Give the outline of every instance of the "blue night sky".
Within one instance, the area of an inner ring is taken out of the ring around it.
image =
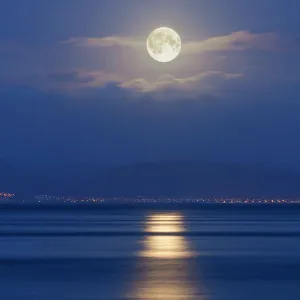
[[[121,1],[77,0],[2,0],[0,12],[0,138],[1,142],[0,157],[15,163],[38,164],[81,162],[118,163],[153,160],[178,159],[240,162],[250,164],[282,166],[300,169],[300,57],[300,42],[299,1],[265,0],[154,0],[150,1],[132,0]],[[161,64],[153,60],[146,51],[146,39],[150,32],[159,26],[167,26],[176,30],[182,38],[182,51],[176,60],[166,64]]]

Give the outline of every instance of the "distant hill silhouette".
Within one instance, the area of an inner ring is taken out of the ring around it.
[[[213,197],[242,197],[246,196],[253,197],[294,197],[300,195],[300,173],[290,170],[258,168],[233,164],[211,163],[188,161],[141,163],[119,167],[100,166],[91,164],[81,164],[39,169],[18,171],[10,164],[0,160],[0,190],[16,192],[21,195],[46,194],[84,196],[171,196],[182,197],[186,196]]]
[[[112,166],[84,163],[79,163],[77,164],[72,164],[43,167],[28,169],[30,168],[19,170],[18,175],[19,180],[16,189],[18,193],[22,195],[45,194],[52,194],[65,196],[72,195],[87,195],[87,187],[93,179],[109,169]]]
[[[229,164],[194,162],[161,162],[159,163],[141,163],[113,169],[94,180],[91,190],[92,193],[101,193],[107,195],[124,196],[122,195],[133,196],[141,195],[154,196],[202,196],[206,197],[217,196],[293,196],[300,195],[300,174],[296,172],[288,170],[284,170],[266,169]]]

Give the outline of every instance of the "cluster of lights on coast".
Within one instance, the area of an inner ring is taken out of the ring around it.
[[[219,198],[185,197],[187,198],[166,197],[162,196],[158,197],[146,197],[142,196],[134,197],[78,197],[66,196],[44,195],[37,195],[33,197],[33,203],[46,203],[85,204],[95,204],[99,203],[106,204],[153,204],[153,205],[158,204],[244,204],[248,205],[267,204],[300,204],[300,198],[269,198]],[[5,192],[0,192],[0,200],[13,200],[16,194]],[[20,201],[25,204],[28,201]]]
[[[0,192],[0,199],[7,199],[11,198],[15,196],[15,194],[6,192]]]
[[[300,199],[288,199],[276,198],[272,199],[254,198],[195,198],[197,197],[190,198],[160,197],[145,197],[141,196],[137,197],[85,197],[83,198],[71,197],[53,196],[47,195],[38,195],[34,197],[36,201],[41,203],[44,202],[79,203],[94,203],[117,204],[250,204],[300,204]]]
[[[103,203],[105,202],[105,198],[91,197],[87,197],[81,198],[68,196],[68,197],[61,196],[45,195],[38,195],[34,196],[35,201],[39,203],[55,202],[56,203]]]

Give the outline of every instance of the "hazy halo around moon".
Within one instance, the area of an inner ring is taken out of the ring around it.
[[[150,56],[154,59],[159,62],[169,62],[173,60],[178,56],[181,51],[181,39],[177,32],[170,28],[166,27],[161,27],[154,30],[149,36],[147,40],[147,49]]]

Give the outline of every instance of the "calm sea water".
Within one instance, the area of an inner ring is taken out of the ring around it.
[[[163,300],[300,300],[300,208],[294,207],[281,209],[253,208],[200,208],[180,210],[142,209],[108,209],[97,207],[86,209],[2,209],[0,215],[0,300],[118,300],[122,299]]]

